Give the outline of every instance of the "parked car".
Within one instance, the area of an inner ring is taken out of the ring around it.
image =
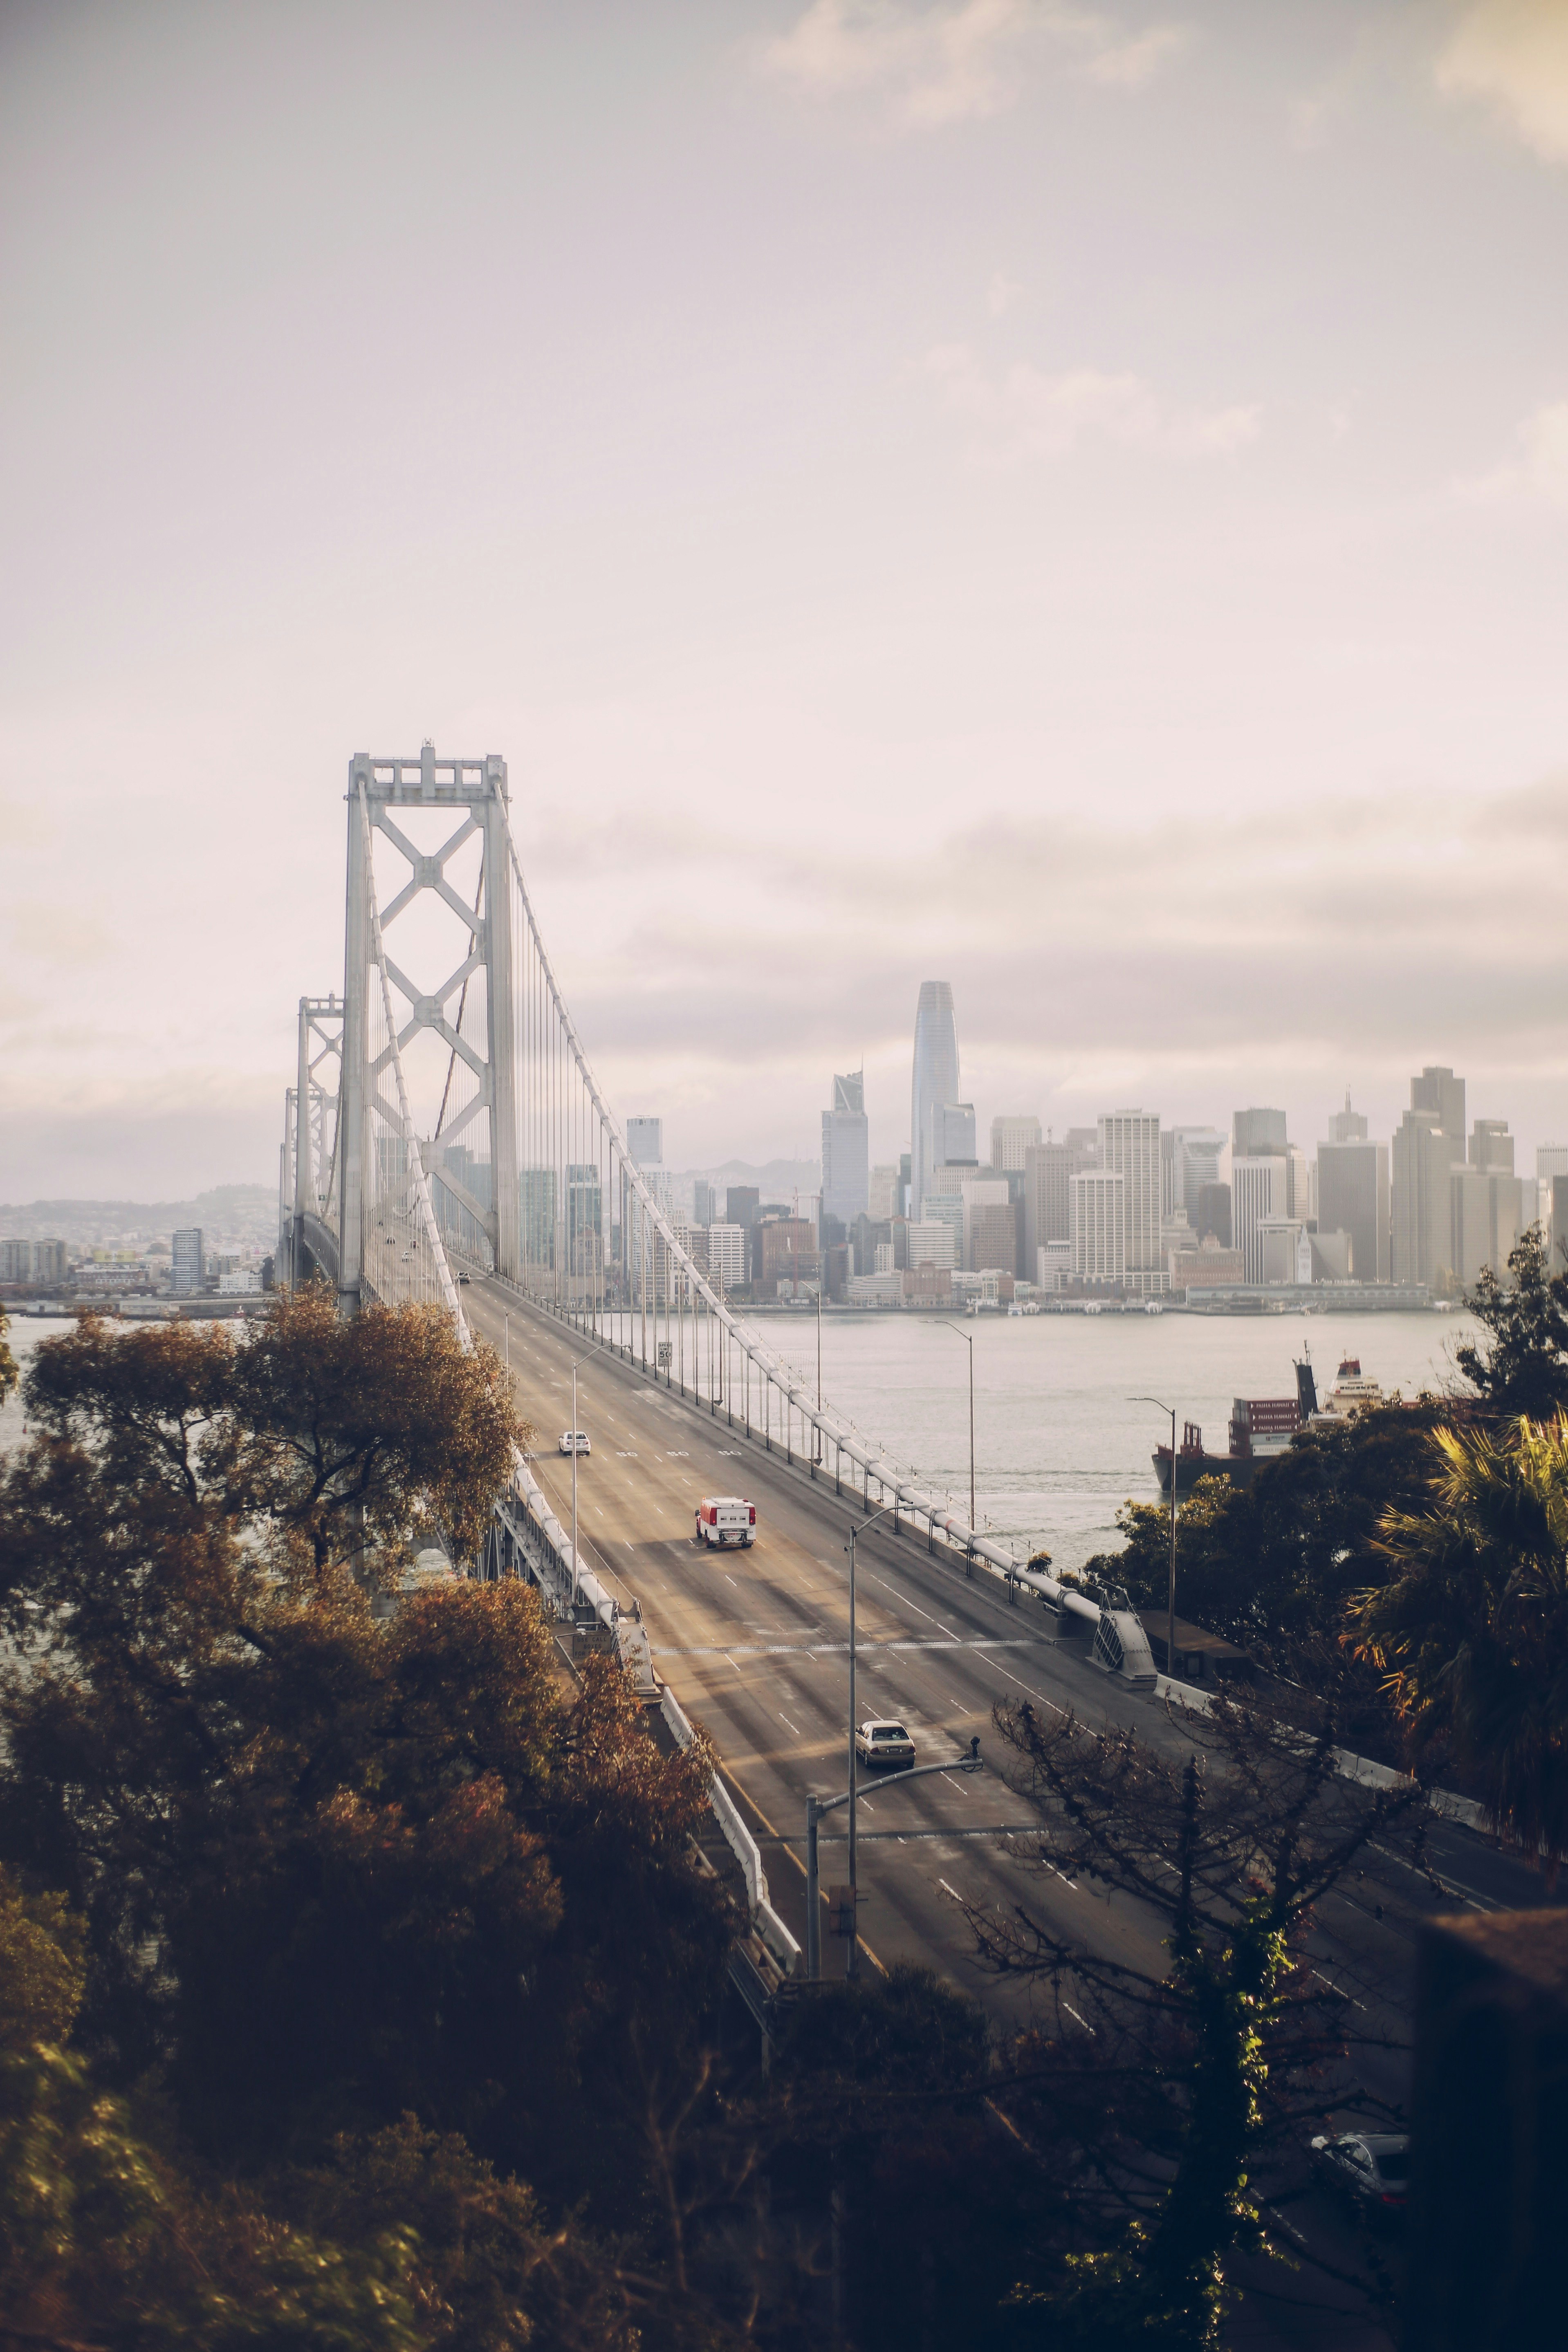
[[[743,1497],[704,1497],[697,1507],[694,1540],[710,1547],[750,1546],[755,1541],[756,1507]]]
[[[561,1433],[559,1441],[559,1453],[567,1455],[577,1454],[585,1456],[591,1454],[591,1444],[587,1433],[568,1431]]]
[[[1314,2137],[1310,2144],[1314,2161],[1327,2181],[1353,2202],[1366,2219],[1391,2223],[1402,2218],[1408,2196],[1409,2136],[1365,2133]]]
[[[902,1723],[889,1719],[874,1719],[862,1723],[857,1729],[855,1742],[857,1755],[869,1766],[911,1766],[915,1759],[915,1744]]]

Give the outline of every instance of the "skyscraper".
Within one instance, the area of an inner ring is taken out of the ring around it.
[[[1285,1153],[1287,1147],[1287,1118],[1282,1109],[1256,1107],[1233,1113],[1232,1145],[1234,1157],[1257,1158]]]
[[[1159,1116],[1138,1109],[1122,1109],[1102,1116],[1099,1121],[1100,1169],[1123,1178],[1122,1213],[1125,1279],[1130,1288],[1141,1291],[1164,1290],[1169,1285],[1162,1251],[1162,1162]]]
[[[822,1214],[840,1219],[847,1230],[868,1206],[868,1124],[864,1107],[863,1071],[833,1077],[832,1108],[822,1114]]]
[[[1358,1282],[1386,1282],[1390,1270],[1390,1163],[1388,1145],[1368,1140],[1366,1117],[1352,1110],[1348,1092],[1343,1110],[1331,1116],[1329,1139],[1318,1147],[1318,1227],[1323,1234],[1343,1230],[1352,1239],[1351,1272]]]
[[[1001,1171],[1023,1171],[1026,1165],[1026,1151],[1033,1147],[1038,1147],[1042,1139],[1039,1118],[1030,1115],[999,1115],[993,1118],[991,1127],[990,1166]]]
[[[628,1117],[626,1129],[628,1152],[633,1162],[640,1167],[663,1166],[662,1117]]]
[[[912,1067],[910,1216],[921,1218],[926,1175],[931,1164],[933,1107],[958,1101],[960,1082],[958,1048],[952,987],[946,981],[922,982],[918,1003]]]

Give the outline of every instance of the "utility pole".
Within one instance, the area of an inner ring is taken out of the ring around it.
[[[1177,1486],[1176,1410],[1150,1396],[1138,1396],[1128,1401],[1149,1402],[1171,1416],[1169,1539],[1170,1543],[1167,1626],[1167,1677],[1174,1681],[1174,1627],[1177,1538]]]

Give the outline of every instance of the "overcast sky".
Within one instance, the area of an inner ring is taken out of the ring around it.
[[[875,1157],[907,1140],[910,1035],[921,980],[953,983],[966,1094],[1062,1128],[1126,1102],[1222,1124],[1237,1103],[1281,1102],[1309,1148],[1346,1086],[1386,1134],[1421,1063],[1451,1062],[1525,1145],[1568,1135],[1568,0],[1204,0],[1100,7],[1034,0],[583,0],[550,5],[0,4],[0,1194],[157,1193],[274,1173],[298,994],[342,985],[344,779],[353,751],[506,755],[519,844],[560,977],[615,1104],[663,1114],[673,1164],[815,1150],[832,1071],[866,1064]]]

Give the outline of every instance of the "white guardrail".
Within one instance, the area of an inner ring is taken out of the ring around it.
[[[768,1885],[758,1847],[722,1781],[716,1775],[710,1781],[710,1797],[714,1813],[742,1871],[753,1928],[785,1977],[799,1973],[804,1964],[801,1947],[770,1904]],[[683,1749],[690,1747],[694,1736],[691,1725],[667,1683],[660,1691],[660,1709],[672,1736]]]

